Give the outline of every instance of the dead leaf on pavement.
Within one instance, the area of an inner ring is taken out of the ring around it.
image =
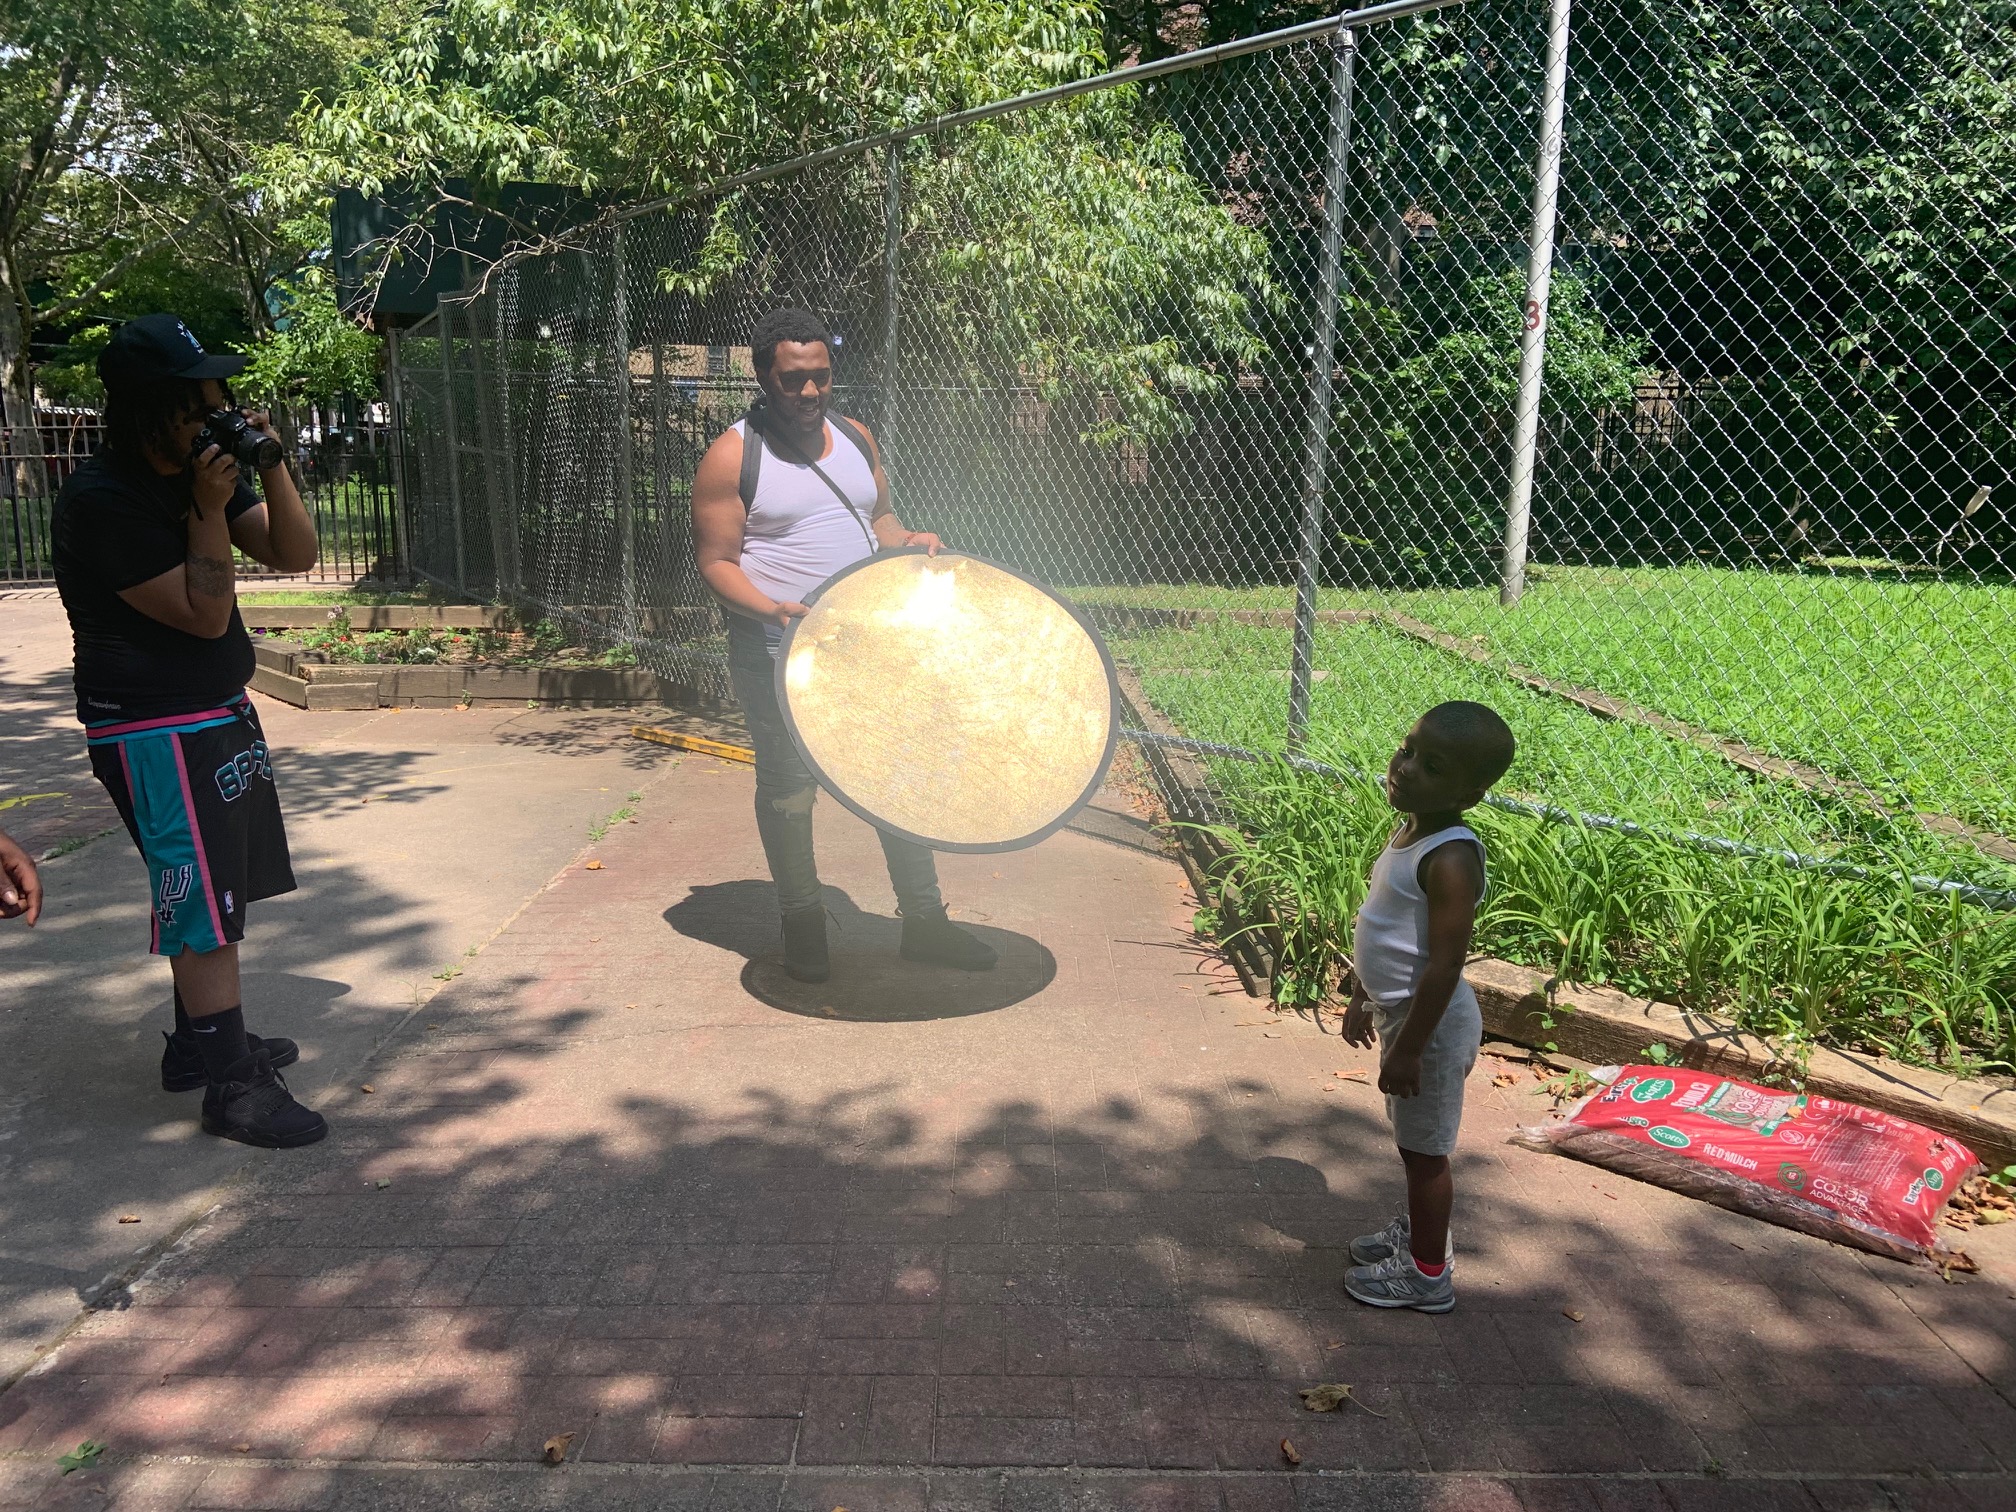
[[[1263,1037],[1270,1038],[1278,1038],[1282,1037],[1277,1031],[1263,1031]]]
[[[1493,1087],[1506,1088],[1517,1085],[1518,1079],[1513,1073],[1500,1073],[1492,1078]]]
[[[1345,1341],[1341,1340],[1333,1340],[1325,1343],[1324,1348],[1326,1351],[1333,1351],[1340,1348],[1345,1347]]]
[[[136,1224],[141,1221],[140,1216],[136,1214],[123,1214],[118,1217],[117,1222],[121,1224]]]
[[[1339,1412],[1347,1402],[1354,1403],[1375,1416],[1383,1417],[1387,1415],[1377,1412],[1355,1397],[1352,1385],[1340,1383],[1327,1383],[1305,1389],[1299,1393],[1307,1410],[1314,1412]]]
[[[366,1083],[361,1085],[361,1092],[368,1094],[374,1094],[377,1090],[373,1084]]]
[[[604,869],[603,864],[600,860],[591,860],[585,864],[584,870],[597,870]]]
[[[1952,1283],[1956,1274],[1978,1274],[1980,1267],[1965,1251],[1955,1250],[1935,1257],[1943,1280]]]
[[[570,1445],[576,1435],[570,1432],[553,1436],[546,1441],[543,1447],[543,1458],[545,1463],[557,1465],[564,1462]]]
[[[1574,1309],[1563,1309],[1563,1316],[1574,1322],[1582,1322],[1585,1316],[1584,1312]]]
[[[233,1445],[234,1452],[242,1454],[250,1454],[252,1446],[249,1442],[241,1442]]]
[[[1291,1440],[1283,1438],[1280,1445],[1281,1452],[1289,1464],[1299,1466],[1302,1462],[1302,1457],[1296,1449]]]
[[[1332,1073],[1337,1080],[1362,1082],[1369,1082],[1369,1073],[1364,1070],[1357,1070],[1351,1071],[1339,1070]]]

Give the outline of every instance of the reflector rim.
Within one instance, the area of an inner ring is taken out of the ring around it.
[[[1041,593],[1069,614],[1088,635],[1100,658],[1108,695],[1108,731],[1103,751],[1088,784],[1057,818],[1025,835],[1001,841],[955,843],[922,835],[890,823],[844,792],[810,750],[800,732],[789,699],[784,675],[796,633],[805,620],[795,618],[786,629],[776,656],[773,676],[777,702],[792,743],[820,786],[856,816],[884,832],[936,851],[973,854],[1005,852],[1033,846],[1065,826],[1096,794],[1105,781],[1117,750],[1120,728],[1118,671],[1103,638],[1087,615],[1053,589],[1026,574],[978,555],[939,549],[938,558],[968,559],[1018,580]],[[895,557],[930,555],[926,547],[907,547],[875,553],[836,572],[801,601],[813,609],[833,587],[858,572]]]

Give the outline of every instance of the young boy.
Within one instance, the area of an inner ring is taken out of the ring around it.
[[[1344,1288],[1352,1298],[1373,1306],[1443,1313],[1454,1307],[1450,1221],[1453,1197],[1450,1163],[1460,1124],[1464,1084],[1483,1037],[1479,1005],[1462,974],[1486,880],[1482,843],[1461,819],[1509,768],[1516,748],[1511,730],[1494,711],[1478,703],[1458,701],[1440,704],[1421,717],[1390,760],[1384,786],[1391,806],[1408,816],[1372,867],[1367,896],[1355,922],[1353,992],[1342,1030],[1346,1042],[1362,1047],[1383,1042],[1379,1081],[1406,1174],[1409,1209],[1380,1232],[1353,1240]]]

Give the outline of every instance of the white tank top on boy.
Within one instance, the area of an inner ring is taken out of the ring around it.
[[[871,525],[878,494],[872,464],[860,448],[828,420],[824,429],[830,445],[818,465],[849,498],[846,505],[812,468],[770,447],[766,451],[745,522],[741,565],[748,578],[760,591],[777,601],[800,601],[836,572],[875,553]],[[746,445],[752,444],[745,419],[734,426]]]
[[[1371,868],[1367,895],[1355,920],[1353,949],[1356,974],[1371,1002],[1388,1009],[1404,1005],[1414,994],[1428,962],[1429,904],[1419,880],[1419,865],[1428,854],[1448,842],[1467,841],[1476,847],[1481,867],[1485,852],[1480,838],[1467,826],[1454,824],[1403,847],[1388,844]],[[1459,981],[1458,996],[1467,990]]]

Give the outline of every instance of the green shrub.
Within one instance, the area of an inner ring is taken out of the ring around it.
[[[1844,877],[1760,858],[1729,857],[1668,841],[1482,809],[1470,816],[1489,853],[1490,888],[1479,916],[1475,950],[1548,971],[1565,983],[1600,983],[1732,1019],[1743,1028],[1798,1046],[1826,1044],[1963,1070],[2016,1071],[2016,915],[1983,908],[1954,894],[1922,892],[1902,876]],[[1376,782],[1303,774],[1278,762],[1241,781],[1230,798],[1235,824],[1213,830],[1228,852],[1217,879],[1278,924],[1277,995],[1288,1004],[1320,1000],[1350,952],[1352,926],[1370,866],[1398,822]]]

